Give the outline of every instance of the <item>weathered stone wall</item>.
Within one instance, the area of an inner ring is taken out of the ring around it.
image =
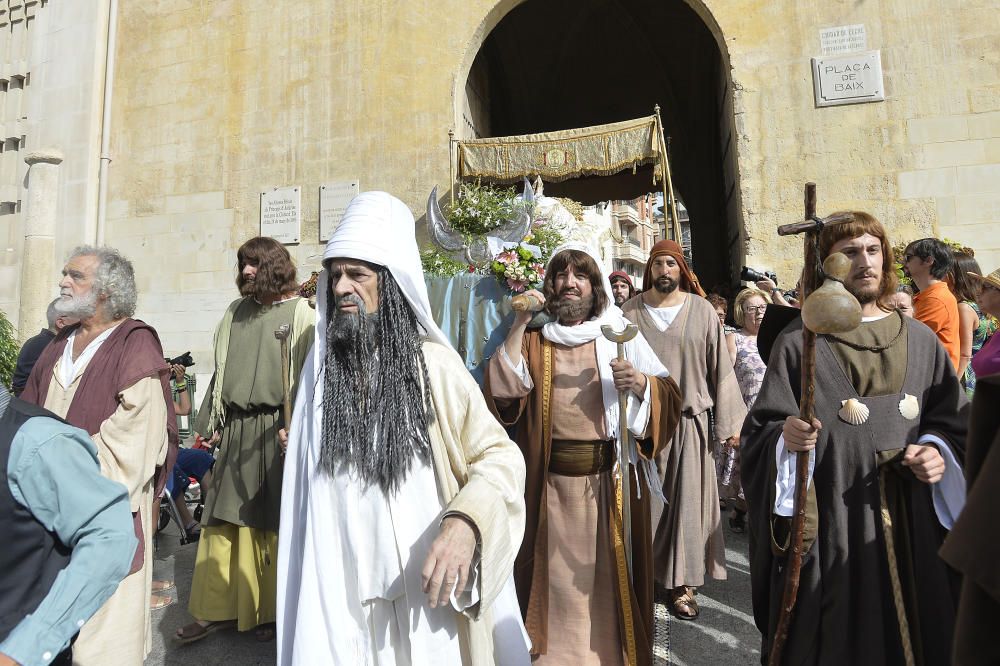
[[[710,2],[728,46],[735,84],[742,196],[748,239],[748,263],[773,266],[786,275],[794,275],[797,243],[774,241],[772,227],[801,216],[802,181],[817,181],[820,214],[846,208],[869,210],[887,224],[894,239],[914,239],[931,234],[942,235],[972,246],[985,271],[1000,266],[1000,23],[996,19],[1000,5],[996,0],[959,1],[895,0],[878,3],[764,2]],[[881,49],[886,91],[885,102],[813,109],[809,57],[820,54],[819,28],[858,23],[866,25],[869,49]]]
[[[304,242],[293,249],[303,278],[318,265],[318,187],[324,182],[359,178],[362,190],[385,189],[402,197],[419,216],[429,189],[448,180],[447,134],[465,109],[465,79],[482,39],[518,0],[363,0],[274,2],[270,0],[121,0],[112,130],[112,154],[107,240],[135,260],[141,290],[140,315],[159,328],[168,352],[192,349],[205,362],[212,329],[234,292],[235,247],[258,231],[259,192],[277,186],[302,186]],[[732,73],[732,107],[739,206],[745,225],[746,262],[790,276],[797,272],[798,243],[774,238],[774,226],[800,218],[803,182],[818,182],[820,213],[855,207],[874,212],[899,239],[939,233],[974,246],[986,271],[1000,266],[1000,34],[998,0],[883,0],[877,3],[740,0],[689,0],[719,39]],[[886,102],[818,109],[813,104],[810,57],[820,55],[820,28],[864,23],[869,49],[882,49]]]

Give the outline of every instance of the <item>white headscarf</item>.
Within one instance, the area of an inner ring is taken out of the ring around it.
[[[601,325],[610,325],[620,331],[628,322],[624,318],[622,311],[615,305],[610,283],[606,276],[608,272],[596,250],[590,246],[579,242],[568,242],[554,248],[546,268],[547,272],[552,260],[561,252],[574,250],[585,253],[593,259],[599,270],[602,279],[601,282],[607,297],[607,308],[592,319],[573,326],[565,326],[555,321],[545,324],[542,330],[543,335],[552,342],[572,346],[582,344],[603,336],[601,329]]]
[[[400,200],[385,192],[363,192],[351,200],[340,223],[329,240],[323,255],[324,265],[328,259],[340,258],[361,260],[386,267],[398,284],[427,338],[451,348],[451,344],[434,320],[432,316],[416,239],[414,218],[408,207]],[[317,374],[324,366],[326,339],[326,318],[329,274],[325,267],[317,279],[317,322],[315,333],[314,357]]]

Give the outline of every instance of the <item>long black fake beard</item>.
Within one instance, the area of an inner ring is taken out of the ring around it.
[[[426,364],[422,350],[420,330],[415,316],[389,271],[379,266],[377,270],[380,297],[378,312],[366,314],[363,302],[347,296],[358,306],[358,314],[341,313],[332,297],[327,307],[327,342],[323,391],[322,439],[320,467],[332,476],[340,463],[348,464],[366,484],[377,484],[385,493],[395,493],[406,478],[415,458],[429,464],[431,452],[428,425],[434,418]]]

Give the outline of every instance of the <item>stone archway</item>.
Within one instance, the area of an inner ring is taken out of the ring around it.
[[[502,0],[493,7],[473,37],[455,81],[455,125],[458,138],[530,133],[593,125],[649,115],[659,103],[670,145],[675,188],[691,214],[695,264],[705,286],[734,281],[744,257],[745,237],[740,202],[733,93],[728,56],[720,29],[705,6],[683,0]],[[551,192],[587,201],[635,196],[637,187],[653,190],[653,186],[629,182],[627,173],[620,179],[585,179],[552,186]]]

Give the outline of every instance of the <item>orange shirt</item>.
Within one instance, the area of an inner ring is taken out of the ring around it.
[[[925,324],[933,330],[946,350],[957,372],[960,356],[960,321],[956,299],[945,282],[941,281],[933,284],[917,293],[913,298],[914,310],[914,317]]]

